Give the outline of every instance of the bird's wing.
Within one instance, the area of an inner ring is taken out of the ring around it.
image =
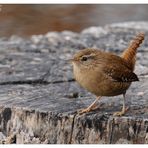
[[[106,75],[114,81],[119,82],[128,82],[139,81],[139,80],[136,74],[134,73],[130,70],[124,65],[120,64],[119,66],[117,63],[114,63],[110,64],[106,64],[108,65],[104,66],[103,71]]]

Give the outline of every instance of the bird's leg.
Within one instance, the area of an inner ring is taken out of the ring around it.
[[[96,102],[102,97],[100,96],[98,97],[97,97],[95,101],[89,106],[87,108],[79,110],[78,113],[81,114],[89,112],[92,110],[95,110],[96,108]]]
[[[122,110],[120,112],[116,112],[112,115],[115,116],[121,116],[125,114],[125,113],[128,109],[129,108],[125,108],[125,92],[123,95],[123,103]]]

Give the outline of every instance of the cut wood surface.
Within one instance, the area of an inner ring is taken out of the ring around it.
[[[121,23],[109,25],[102,27],[93,27],[85,29],[80,33],[76,33],[68,31],[58,32],[50,32],[44,35],[34,35],[27,39],[22,38],[17,36],[13,36],[9,38],[0,38],[0,143],[40,143],[65,144],[70,143],[72,144],[91,143],[95,144],[100,143],[148,143],[148,27],[148,22],[131,22],[127,23]],[[121,110],[122,104],[122,96],[110,97],[103,97],[100,101],[100,107],[99,109],[89,113],[81,115],[76,114],[77,110],[86,107],[94,101],[95,96],[86,91],[75,82],[72,72],[72,67],[68,61],[76,52],[87,47],[100,48],[98,49],[113,52],[119,55],[126,49],[130,41],[137,33],[143,31],[145,34],[145,39],[141,46],[138,49],[135,71],[141,81],[133,83],[127,92],[126,99],[126,104],[129,108],[128,112],[122,117],[113,117],[112,114],[117,111]]]

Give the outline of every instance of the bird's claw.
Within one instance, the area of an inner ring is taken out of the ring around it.
[[[122,116],[126,113],[122,111],[120,112],[116,112],[112,115],[115,116]]]
[[[91,110],[87,108],[85,109],[81,109],[76,112],[80,115],[84,113],[90,112]]]
[[[129,108],[127,107],[126,109],[119,112],[116,112],[112,115],[115,116],[123,116]]]
[[[94,110],[98,109],[97,105],[93,105],[92,107],[88,107],[84,109],[81,109],[76,112],[80,115],[82,115],[83,113],[87,113]]]

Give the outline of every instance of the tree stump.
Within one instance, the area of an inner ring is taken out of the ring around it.
[[[0,143],[30,143],[35,144],[39,143],[58,144],[90,144],[105,143],[109,144],[116,143],[124,143],[135,144],[148,143],[148,60],[148,27],[148,22],[131,22],[127,23],[122,23],[107,25],[103,27],[91,27],[84,30],[80,33],[76,33],[68,31],[58,32],[50,32],[44,35],[36,35],[32,36],[27,40],[17,36],[13,36],[9,38],[0,38]],[[132,38],[140,31],[145,32],[145,40],[142,45],[138,49],[135,72],[138,76],[140,80],[139,82],[134,82],[127,92],[126,100],[126,104],[129,108],[128,112],[123,117],[113,117],[112,114],[116,111],[121,110],[122,104],[122,96],[110,97],[103,97],[100,103],[100,109],[83,115],[77,115],[76,110],[86,107],[96,98],[93,95],[83,89],[74,81],[71,66],[67,61],[76,52],[87,47],[98,48],[102,50],[113,52],[120,55],[127,46]]]

